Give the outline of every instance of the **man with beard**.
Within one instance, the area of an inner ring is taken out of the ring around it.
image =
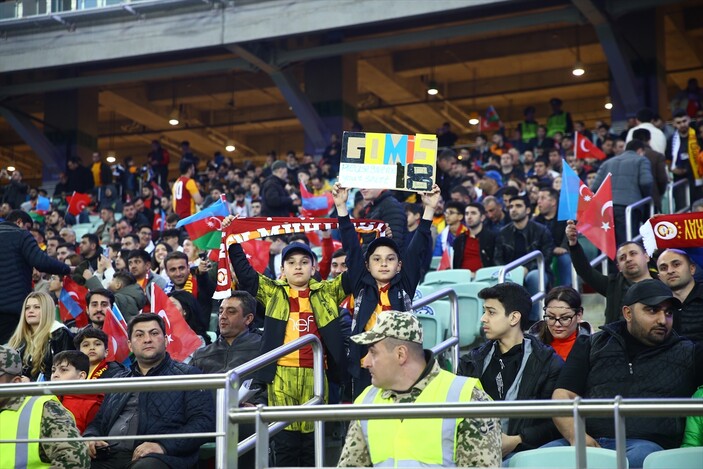
[[[511,222],[500,230],[495,244],[494,259],[496,265],[505,265],[533,251],[538,250],[542,252],[544,258],[545,276],[545,285],[547,285],[551,272],[550,268],[554,249],[554,242],[548,228],[529,219],[529,215],[531,211],[530,203],[527,196],[518,196],[511,199],[509,205],[509,214]],[[535,260],[523,266],[526,272],[524,284],[531,296],[539,292],[539,271]],[[529,318],[530,324],[540,320],[539,302],[533,305]]]
[[[672,330],[673,319],[681,304],[668,287],[658,280],[650,279],[633,284],[628,290],[623,300],[622,314],[625,320],[603,326],[603,331],[591,336],[578,336],[559,377],[552,398],[558,400],[572,400],[580,396],[586,399],[612,399],[619,395],[625,398],[689,398],[703,379],[703,350],[692,342],[681,337]],[[642,467],[644,459],[653,452],[680,446],[684,427],[684,419],[680,417],[651,418],[634,416],[627,419],[626,454],[630,467]],[[612,417],[586,419],[586,446],[615,449],[615,432]],[[548,444],[547,446],[575,445],[574,421],[572,417],[555,417],[554,422],[564,438]]]
[[[667,249],[660,254],[657,260],[657,266],[660,280],[666,284],[672,291],[674,295],[682,304],[682,308],[674,318],[673,326],[675,331],[685,337],[698,343],[703,342],[703,285],[696,282],[693,275],[698,267],[691,259],[686,252],[678,249]]]
[[[648,269],[649,258],[641,244],[631,241],[621,244],[616,252],[616,261],[618,272],[614,274],[604,275],[597,269],[591,266],[582,248],[578,242],[578,234],[574,221],[569,220],[565,231],[569,246],[572,262],[577,273],[589,286],[606,298],[605,319],[606,324],[622,319],[621,309],[623,305],[622,300],[626,290],[634,283],[652,278]]]

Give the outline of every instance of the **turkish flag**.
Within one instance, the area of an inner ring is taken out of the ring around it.
[[[615,260],[616,250],[616,245],[614,227],[614,220],[612,196],[612,189],[611,174],[609,173],[594,196],[588,200],[579,201],[579,212],[576,228],[599,249],[611,259]]]
[[[270,256],[269,251],[271,242],[256,239],[240,243],[250,263],[255,270],[260,273],[263,273],[268,266]]]
[[[127,331],[114,314],[110,308],[106,308],[103,329],[109,339],[106,361],[116,361],[122,363],[129,357],[130,352],[128,342],[128,336]]]
[[[163,319],[166,329],[167,350],[173,359],[179,361],[183,361],[202,345],[202,340],[190,327],[183,316],[172,301],[161,288],[152,282],[152,299],[151,306],[152,312],[159,315]]]
[[[90,203],[91,199],[90,195],[81,193],[74,192],[72,196],[67,196],[66,198],[69,203],[67,211],[74,216],[78,216],[83,209]]]
[[[65,322],[69,320],[74,319],[77,327],[85,327],[88,323],[86,296],[88,292],[88,289],[78,284],[67,274],[63,280],[63,287],[58,300],[59,311],[61,320]]]
[[[451,260],[450,258],[448,249],[444,249],[440,262],[437,268],[438,271],[447,270],[451,269]]]
[[[574,146],[575,156],[580,159],[590,158],[594,158],[599,160],[603,160],[607,157],[602,151],[587,138],[577,132],[576,131],[574,138]]]

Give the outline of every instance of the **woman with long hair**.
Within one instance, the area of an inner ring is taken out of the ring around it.
[[[589,323],[582,322],[583,312],[580,294],[571,287],[561,286],[551,289],[545,299],[545,303],[543,320],[536,323],[530,328],[529,333],[536,336],[544,343],[553,347],[557,354],[566,360],[578,335],[583,334],[591,335],[591,327]]]
[[[55,320],[55,304],[49,294],[42,292],[32,292],[25,298],[22,309],[22,317],[15,331],[7,344],[19,352],[23,363],[23,375],[29,377],[31,381],[44,380],[50,380],[53,356],[61,351],[74,349],[71,333],[63,324]]]
[[[166,274],[164,263],[165,258],[169,253],[173,251],[172,247],[168,244],[163,241],[156,242],[156,244],[152,253],[152,270],[163,277],[167,280],[170,280]]]

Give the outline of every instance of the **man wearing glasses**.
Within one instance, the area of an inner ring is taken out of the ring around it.
[[[591,336],[579,336],[558,379],[553,399],[570,400],[580,396],[586,399],[612,399],[619,395],[625,398],[688,398],[703,381],[703,349],[672,331],[673,318],[682,305],[667,286],[658,280],[650,279],[638,282],[629,287],[623,299],[622,313],[624,320],[603,326],[601,332]],[[685,421],[680,417],[646,418],[632,416],[627,419],[626,449],[630,467],[639,468],[648,454],[656,451],[680,447]],[[612,418],[586,419],[586,446],[615,449],[615,430]],[[575,445],[574,422],[572,417],[558,417],[553,420],[564,438],[552,442],[548,446]]]
[[[461,358],[457,375],[479,378],[486,392],[496,401],[550,399],[564,361],[550,347],[542,343],[538,338],[522,332],[527,328],[529,315],[532,308],[531,296],[524,287],[514,283],[508,282],[481,290],[478,297],[485,301],[481,322],[487,341],[481,346],[472,350]],[[502,455],[505,460],[516,452],[537,448],[551,440],[559,432],[549,419],[511,418],[501,420],[502,436]]]

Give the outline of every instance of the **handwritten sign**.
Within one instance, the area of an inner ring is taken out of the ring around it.
[[[339,181],[345,187],[380,189],[388,189],[419,192],[431,190],[435,180],[437,153],[437,137],[432,134],[409,135],[355,132],[345,132],[343,137]]]

